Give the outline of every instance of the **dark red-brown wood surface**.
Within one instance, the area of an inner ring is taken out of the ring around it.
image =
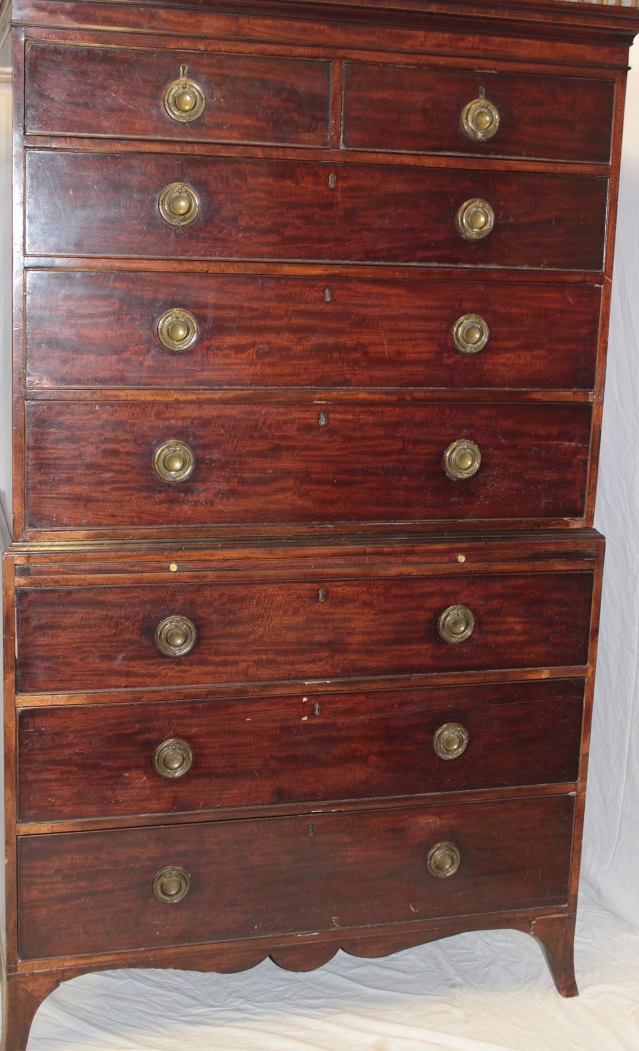
[[[249,55],[206,54],[201,52],[85,47],[29,43],[26,50],[26,134],[110,135],[197,141],[220,141],[325,147],[328,143],[331,63]],[[164,105],[165,90],[180,77],[181,65],[187,65],[187,75],[201,87],[207,100],[203,115],[193,123],[181,123],[170,118]]]
[[[25,959],[292,933],[357,927],[495,910],[559,905],[567,902],[574,801],[569,795],[498,803],[281,818],[51,836],[28,836],[19,841],[20,956]],[[190,877],[190,889],[184,901],[171,906],[157,902],[151,890],[155,874],[167,866],[181,866]],[[457,874],[444,880],[430,876],[425,865],[429,849],[440,841],[453,841],[463,857]]]
[[[307,693],[291,697],[175,704],[39,708],[22,710],[19,715],[18,818],[25,822],[141,814],[157,814],[312,801],[416,795],[434,792],[567,782],[577,780],[583,697],[582,681],[554,681],[333,695]],[[190,772],[174,780],[157,774],[152,760],[158,744],[174,737],[185,741],[194,753]],[[460,722],[470,734],[467,749],[458,759],[443,760],[434,753],[433,736],[440,725]]]
[[[311,260],[498,266],[597,271],[602,268],[608,181],[602,177],[435,170],[366,164],[334,164],[171,155],[103,154],[30,150],[26,159],[26,254],[37,255]],[[197,192],[201,203],[199,215],[189,226],[176,228],[160,217],[157,199],[164,188],[177,180],[187,183]],[[473,197],[485,198],[496,212],[495,230],[482,241],[466,242],[457,231],[455,217],[460,206]],[[335,175],[335,188],[329,185],[330,176]]]
[[[591,418],[590,405],[391,404],[344,404],[320,398],[317,403],[247,404],[148,402],[32,402],[27,404],[27,523],[33,529],[252,523],[386,521],[491,518],[503,520],[582,516]],[[191,477],[180,483],[160,480],[153,467],[154,450],[170,438],[185,442],[193,451],[196,465]],[[459,439],[472,439],[481,450],[482,462],[476,476],[462,481],[449,479],[442,464],[446,448]]]
[[[327,276],[307,277],[212,274],[102,273],[35,270],[26,274],[26,330],[27,384],[39,388],[91,387],[213,388],[219,386],[312,387],[316,386],[587,389],[593,388],[601,288],[590,285],[537,284],[474,280],[401,280]],[[197,343],[185,353],[171,353],[158,341],[157,323],[165,312],[176,307],[187,309],[197,318],[199,333]],[[483,352],[469,355],[456,351],[450,335],[453,324],[466,313],[480,313],[490,328],[490,340]]]
[[[345,63],[343,144],[348,148],[377,151],[401,151],[418,153],[441,152],[598,162],[606,163],[610,157],[612,111],[614,99],[614,83],[574,78],[492,73],[485,70],[452,72],[420,68],[416,65],[379,65],[364,63]],[[498,108],[501,124],[496,135],[487,142],[474,143],[463,134],[461,117],[466,105],[483,93]]]
[[[571,572],[391,578],[327,579],[322,583],[325,601],[319,601],[319,585],[311,582],[256,582],[130,587],[21,588],[17,594],[17,668],[20,693],[255,681],[323,679],[485,669],[583,665],[587,662],[593,574],[589,572]],[[154,642],[155,628],[167,616],[176,614],[190,618],[199,633],[192,652],[177,659],[160,654]],[[465,642],[450,645],[438,635],[438,618],[445,609],[459,602],[469,607],[477,620],[474,632]]]

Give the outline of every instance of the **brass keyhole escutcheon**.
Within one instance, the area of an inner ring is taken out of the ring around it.
[[[153,894],[158,901],[164,904],[175,904],[183,900],[190,888],[190,882],[188,874],[182,868],[170,866],[159,871],[155,876],[153,882]]]
[[[439,633],[443,640],[451,644],[458,644],[468,639],[473,633],[475,626],[475,616],[468,607],[461,605],[453,605],[444,610],[438,619],[438,627]]]
[[[186,742],[180,739],[168,739],[157,746],[154,755],[154,767],[161,776],[168,779],[175,779],[183,776],[190,770],[193,760],[191,748]]]
[[[164,104],[167,114],[174,120],[180,123],[192,123],[198,119],[204,111],[206,104],[205,93],[198,83],[184,75],[172,82],[166,90],[164,96]],[[186,66],[182,70],[186,72]]]
[[[477,314],[469,313],[459,318],[455,323],[452,329],[452,337],[455,348],[461,353],[472,355],[479,352],[487,345],[490,335],[489,327],[484,318]]]
[[[467,201],[458,208],[456,219],[457,227],[462,237],[467,240],[474,241],[483,239],[491,233],[495,224],[495,214],[490,204],[483,199],[475,198]]]
[[[186,183],[174,182],[165,187],[158,198],[158,205],[160,213],[165,222],[172,226],[181,227],[191,224],[198,217],[200,205],[199,198],[195,190]]]
[[[448,447],[444,454],[444,466],[447,476],[454,480],[466,480],[472,478],[478,471],[481,465],[481,454],[478,446],[470,440],[462,439],[454,442]]]
[[[433,737],[433,748],[437,756],[444,760],[452,760],[457,758],[465,752],[469,739],[469,732],[460,723],[448,722],[438,728]]]
[[[462,115],[462,128],[465,134],[472,142],[485,142],[493,138],[498,132],[500,125],[500,115],[496,105],[484,98],[477,98],[469,103],[464,109]]]
[[[199,332],[197,320],[191,312],[182,308],[175,308],[164,313],[158,322],[157,331],[159,340],[167,349],[175,353],[183,353],[196,342]]]
[[[177,483],[187,480],[193,472],[195,464],[195,458],[193,452],[186,443],[173,439],[169,439],[161,444],[154,454],[153,461],[154,470],[160,479],[168,482]]]
[[[192,621],[186,617],[178,615],[172,615],[163,619],[158,625],[155,632],[155,643],[160,652],[171,657],[182,657],[191,651],[197,639],[197,631]]]
[[[426,866],[430,875],[436,878],[447,878],[453,875],[458,871],[461,861],[461,854],[459,850],[453,843],[444,841],[435,845],[429,850],[426,861]]]

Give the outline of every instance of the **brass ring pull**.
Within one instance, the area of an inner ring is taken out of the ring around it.
[[[181,77],[169,85],[164,95],[164,104],[167,114],[174,120],[181,123],[191,123],[197,120],[202,114],[205,108],[206,100],[203,89],[192,79],[185,77]]]
[[[497,134],[500,124],[500,115],[496,105],[484,98],[477,98],[469,103],[464,109],[462,115],[462,128],[465,134],[472,142],[485,142],[491,139]]]
[[[158,901],[164,904],[175,904],[183,900],[190,888],[190,880],[188,875],[182,868],[170,866],[159,871],[155,876],[153,882],[153,894]]]
[[[441,613],[438,622],[439,633],[443,640],[451,644],[458,644],[468,639],[473,633],[475,626],[475,616],[468,607],[461,605],[454,605],[449,607]]]
[[[197,637],[197,632],[194,624],[188,618],[178,615],[172,615],[163,619],[158,625],[155,632],[155,642],[158,649],[164,654],[171,657],[180,657],[189,653],[195,644]]]
[[[444,760],[452,760],[457,758],[465,752],[469,739],[469,732],[460,723],[448,722],[438,728],[433,737],[433,748],[437,756]]]
[[[164,481],[175,483],[187,480],[194,470],[195,460],[194,454],[188,445],[175,439],[169,439],[161,444],[155,452],[153,459],[153,466],[158,477]]]
[[[455,348],[461,353],[468,354],[474,354],[479,352],[487,345],[490,335],[490,331],[487,323],[480,315],[471,313],[462,316],[455,323],[452,329],[452,337]]]
[[[193,760],[191,748],[186,742],[180,739],[168,739],[156,747],[154,755],[154,766],[158,774],[167,779],[175,779],[183,776],[190,770]]]
[[[165,348],[175,353],[181,353],[187,350],[196,342],[199,332],[197,320],[190,311],[180,308],[175,308],[164,313],[158,323],[157,330],[158,338]]]
[[[200,206],[199,197],[193,188],[184,183],[174,182],[165,187],[158,198],[158,205],[161,216],[169,225],[181,227],[191,224],[197,217]]]
[[[481,465],[481,454],[478,446],[472,441],[465,439],[454,441],[444,452],[444,466],[447,476],[454,480],[467,480],[474,476],[478,471]]]
[[[458,209],[456,221],[459,232],[464,239],[471,241],[481,240],[491,233],[495,224],[495,214],[490,204],[483,199],[475,198],[467,201]]]
[[[437,844],[432,847],[428,853],[426,861],[427,869],[430,875],[436,878],[447,878],[452,876],[458,871],[461,861],[461,854],[459,850],[453,843],[444,841]]]

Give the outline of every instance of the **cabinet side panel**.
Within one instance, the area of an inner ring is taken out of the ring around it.
[[[7,36],[0,52],[0,498],[7,519],[11,521],[12,492],[11,487],[11,402],[12,380],[11,368],[12,326],[11,292],[12,232],[11,214],[12,160],[12,89],[11,66],[11,37]]]

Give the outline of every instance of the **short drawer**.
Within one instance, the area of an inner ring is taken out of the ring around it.
[[[592,407],[582,404],[366,403],[348,404],[323,398],[317,404],[283,400],[271,403],[143,402],[32,402],[27,405],[26,481],[27,523],[31,529],[115,529],[158,526],[248,525],[462,520],[482,519],[546,521],[583,515]],[[454,479],[458,453],[474,474]],[[182,464],[172,475],[167,467]]]
[[[330,62],[271,57],[184,51],[90,47],[29,43],[26,50],[26,134],[130,137],[324,147],[329,143]],[[191,109],[180,108],[182,83],[190,95],[186,102]]]
[[[241,582],[155,585],[21,588],[17,591],[17,668],[19,692],[32,693],[251,682],[328,680],[364,676],[391,676],[490,669],[585,665],[587,661],[593,575],[589,570],[529,573],[468,574],[397,577],[364,576],[354,579],[325,578],[322,582],[257,580]],[[440,617],[458,604],[466,608],[454,642],[440,632]],[[175,650],[161,652],[165,621],[177,617],[184,642]]]
[[[599,271],[603,264],[608,179],[600,177],[447,170],[365,164],[331,164],[210,157],[29,151],[26,161],[26,253],[32,255],[294,260],[516,267]],[[483,198],[495,214],[493,232],[479,240],[466,240],[458,230],[456,218],[467,202]],[[164,190],[178,197],[177,205],[191,221],[179,227],[161,217],[159,202]],[[174,188],[186,186],[188,199]]]
[[[616,83],[585,78],[431,69],[407,65],[382,65],[347,62],[345,66],[343,145],[348,149],[419,153],[446,153],[608,163],[610,158],[612,118]],[[468,107],[483,96],[491,105],[483,119],[489,130],[474,125],[472,111],[467,115],[468,130],[463,119]]]
[[[333,931],[459,915],[563,905],[567,902],[575,798],[568,795],[497,803],[237,821],[158,828],[24,837],[18,842],[20,958],[31,959],[319,931]],[[446,879],[432,874],[442,844],[452,862]]]
[[[334,277],[286,277],[238,275],[90,273],[77,271],[33,270],[26,273],[26,332],[27,384],[33,388],[131,388],[300,387],[383,387],[593,389],[601,290],[596,286],[473,280],[395,280]],[[483,345],[453,341],[455,327],[463,334],[472,314],[484,320]],[[171,340],[171,325],[183,323],[182,342]]]
[[[286,697],[145,705],[37,708],[19,712],[18,820],[30,822],[142,814],[185,813],[297,803],[360,799],[574,781],[578,778],[583,689],[581,680],[342,694],[306,694]]]

